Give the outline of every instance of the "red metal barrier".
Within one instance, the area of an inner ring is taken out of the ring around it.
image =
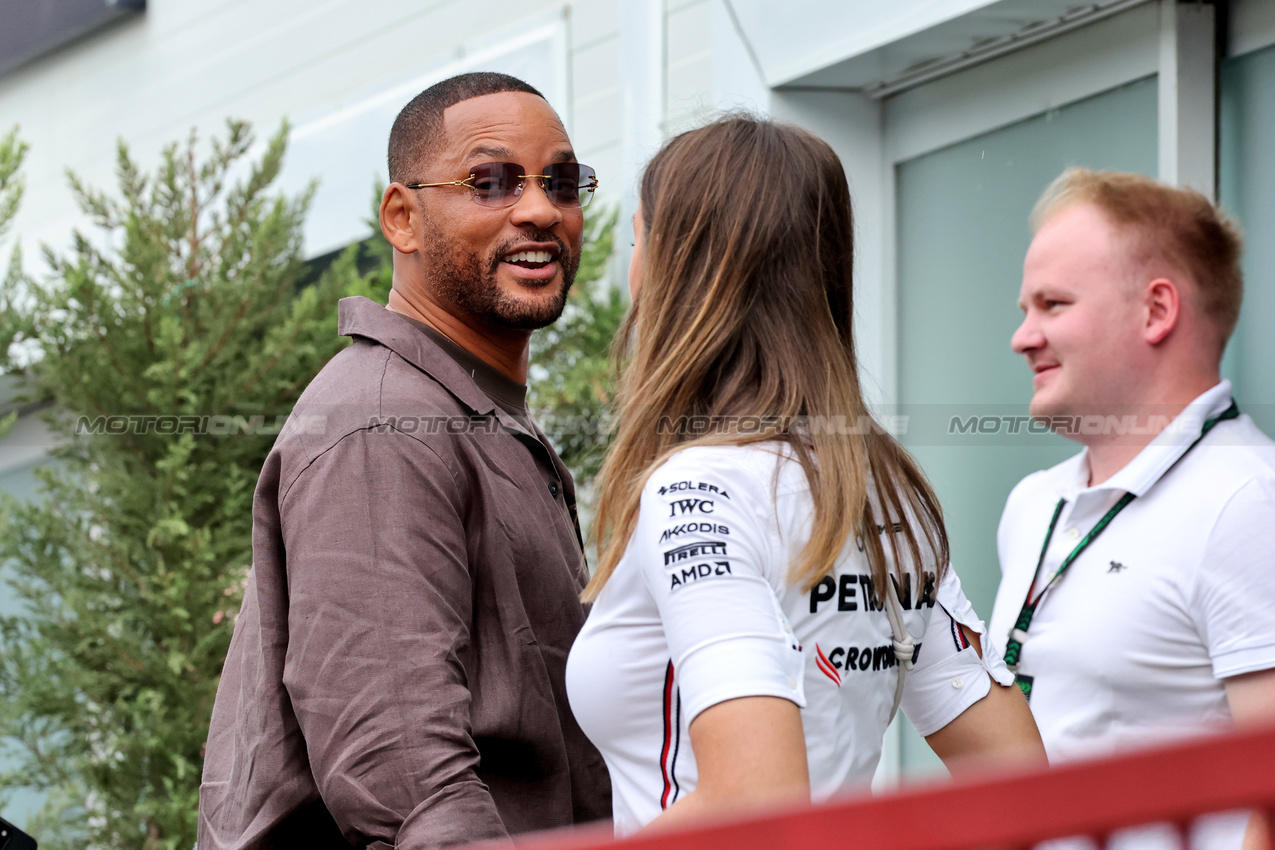
[[[1164,821],[1186,826],[1199,815],[1245,807],[1268,812],[1268,823],[1275,823],[1275,728],[1198,739],[1184,744],[1025,774],[999,774],[976,780],[946,783],[869,798],[857,798],[710,824],[615,842],[605,827],[540,834],[518,841],[519,850],[656,850],[808,850],[850,846],[863,850],[1018,850],[1052,838],[1077,835],[1104,836],[1124,827]]]

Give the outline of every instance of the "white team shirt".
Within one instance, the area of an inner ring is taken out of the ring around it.
[[[832,574],[807,593],[788,583],[788,570],[809,537],[814,509],[804,471],[781,443],[748,446],[694,447],[680,451],[651,475],[642,491],[638,523],[627,549],[595,603],[567,661],[567,689],[575,717],[606,760],[611,776],[616,833],[626,836],[696,787],[697,769],[688,734],[691,721],[706,708],[729,699],[750,696],[780,696],[801,706],[813,797],[818,801],[842,789],[867,787],[875,770],[893,704],[898,673],[888,619],[864,554],[849,540]],[[981,633],[984,627],[965,598],[953,569],[936,585],[932,566],[922,582],[908,576],[899,583],[907,630],[918,644],[915,669],[907,677],[902,707],[922,736],[940,730],[990,691],[989,673],[1005,686],[1013,681],[1002,663],[982,661],[957,629],[958,622]]]
[[[1198,734],[1231,721],[1222,679],[1275,666],[1275,445],[1245,416],[1220,422],[1184,457],[1206,422],[1231,404],[1230,385],[1224,381],[1195,400],[1159,437],[1110,480],[1090,488],[1085,453],[1024,479],[1010,495],[999,527],[998,544],[1003,576],[991,621],[990,639],[1000,655],[1033,580],[1050,519],[1060,498],[1066,500],[1040,572],[1050,576],[1085,534],[1127,491],[1136,495],[1046,594],[1035,613],[1021,654],[1019,673],[1033,678],[1030,705],[1052,762],[1104,755],[1126,747]]]

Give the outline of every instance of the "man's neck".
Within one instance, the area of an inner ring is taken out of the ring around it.
[[[1151,442],[1152,437],[1148,437],[1143,441],[1135,444],[1127,441],[1109,444],[1087,444],[1087,456],[1089,472],[1088,486],[1092,487],[1104,483],[1126,466]]]
[[[389,310],[427,324],[509,378],[525,385],[528,371],[530,331],[502,329],[475,328],[429,299],[391,289],[387,306]]]
[[[1081,440],[1086,446],[1089,471],[1088,486],[1096,486],[1106,482],[1135,459],[1159,434],[1167,424],[1173,421],[1197,398],[1220,382],[1220,376],[1214,376],[1183,384],[1139,406],[1137,426],[1131,433],[1117,434],[1101,434]],[[1119,420],[1122,414],[1113,414]],[[1159,427],[1150,427],[1154,423]]]

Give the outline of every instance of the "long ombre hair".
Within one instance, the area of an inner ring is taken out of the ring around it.
[[[825,142],[798,128],[751,116],[732,115],[669,140],[648,164],[641,185],[645,251],[640,291],[615,343],[620,369],[617,433],[602,468],[599,506],[595,520],[600,555],[598,567],[582,598],[594,600],[622,557],[636,524],[642,487],[651,473],[673,453],[688,446],[786,441],[809,480],[814,509],[812,535],[790,570],[789,580],[807,591],[831,572],[851,533],[858,536],[879,588],[892,572],[882,540],[888,533],[896,560],[902,561],[898,537],[903,536],[917,577],[927,564],[941,574],[948,562],[948,543],[938,499],[917,466],[895,440],[873,422],[862,398],[852,330],[853,217],[848,185],[839,158]]]

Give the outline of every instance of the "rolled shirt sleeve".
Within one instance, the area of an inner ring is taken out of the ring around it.
[[[955,570],[949,567],[940,583],[915,668],[907,675],[901,707],[920,735],[927,736],[940,730],[989,693],[993,681],[1002,686],[1013,685],[1013,677],[1001,658],[988,650],[985,641],[983,658],[958,630],[961,625],[983,636],[987,630],[965,596]]]

